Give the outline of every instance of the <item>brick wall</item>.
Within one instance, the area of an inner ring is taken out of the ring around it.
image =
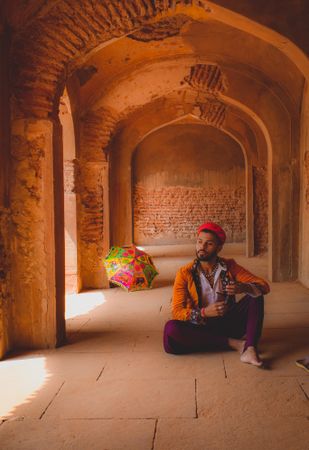
[[[133,189],[134,223],[134,242],[141,245],[194,242],[196,235],[196,230],[199,225],[207,220],[211,220],[220,224],[226,230],[228,242],[243,242],[245,238],[245,186],[230,188],[227,185],[215,188],[172,186],[164,186],[160,188],[150,188],[144,184],[138,182]]]
[[[254,200],[254,242],[255,254],[259,254],[267,251],[268,245],[268,192],[267,175],[267,171],[265,167],[258,168],[253,166],[253,178]]]

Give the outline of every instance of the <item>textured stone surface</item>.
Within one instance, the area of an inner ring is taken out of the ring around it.
[[[77,160],[68,160],[64,161],[64,193],[67,194],[71,194],[75,192],[75,184],[76,174],[78,170]]]
[[[108,235],[107,230],[108,226],[107,219],[108,215],[107,211],[108,205],[107,176],[107,164],[103,162],[99,162],[79,161],[79,174],[77,186],[77,214],[78,228],[79,250],[80,253],[82,278],[84,273],[98,273],[101,278],[103,277],[102,264],[102,257],[108,252]],[[82,283],[84,287],[103,287],[102,281],[97,284],[90,282]]]
[[[175,17],[170,17],[151,25],[143,27],[135,33],[128,35],[128,37],[135,40],[144,42],[155,41],[159,41],[178,34],[183,26],[187,23],[189,19],[185,16],[180,15]]]
[[[92,49],[97,45],[109,39],[127,34],[141,25],[145,25],[149,21],[157,16],[162,16],[174,9],[176,5],[191,5],[192,0],[178,0],[171,2],[129,0],[125,2],[116,0],[112,2],[92,2],[88,0],[81,4],[68,0],[61,0],[49,9],[48,14],[39,16],[33,26],[29,25],[14,42],[14,88],[16,96],[15,109],[17,114],[27,116],[38,116],[45,117],[57,111],[57,104],[54,103],[55,95],[60,93],[59,82],[64,76],[65,67],[68,62]],[[32,73],[33,67],[35,67],[37,78]],[[202,3],[199,8],[204,9]]]
[[[71,382],[65,385],[46,413],[46,417],[69,418],[113,418],[117,417],[134,419],[141,418],[174,417],[195,417],[195,403],[194,396],[195,384],[193,378],[170,380],[158,379],[151,381],[139,377],[128,384],[126,380],[121,379],[107,380],[99,379],[99,381],[84,383],[84,389],[80,391],[78,382]]]
[[[228,88],[228,83],[219,66],[215,65],[197,64],[191,67],[190,75],[186,76],[185,80],[197,93],[196,104],[200,110],[200,118],[210,125],[221,128],[225,121],[226,105],[217,98],[221,93],[225,93]]]
[[[104,151],[106,151],[116,126],[118,119],[117,114],[113,111],[102,108],[98,110],[89,112],[81,119],[81,156],[84,160],[93,161],[105,161],[106,159]]]
[[[306,353],[309,328],[290,328],[291,322],[285,322],[284,328],[272,330],[266,328],[262,341],[263,357],[272,357],[271,370],[265,371],[240,363],[237,352],[202,353],[182,356],[165,354],[162,349],[163,319],[168,321],[173,278],[177,268],[193,258],[194,247],[165,246],[160,250],[169,256],[154,258],[159,270],[158,283],[165,283],[164,287],[128,294],[119,288],[82,293],[71,297],[66,309],[73,310],[76,303],[83,307],[70,322],[70,331],[75,333],[74,344],[51,351],[26,352],[13,356],[0,364],[0,408],[8,407],[4,415],[10,419],[0,423],[0,441],[3,448],[13,450],[35,449],[52,450],[86,449],[131,450],[200,450],[204,449],[231,450],[279,450],[283,448],[290,450],[308,450],[308,383],[306,373],[295,365],[295,358]],[[309,292],[298,283],[273,283],[271,292],[266,298],[266,317],[269,310],[278,317],[286,312],[295,302],[299,314],[307,311]],[[267,259],[260,257],[246,258],[241,254],[231,252],[236,246],[225,246],[224,253],[260,276],[264,276],[267,271]],[[149,331],[151,323],[155,331]],[[81,418],[66,419],[73,416]]]
[[[308,429],[308,420],[304,417],[293,417],[285,420],[283,425],[282,419],[268,417],[264,418],[257,417],[253,413],[237,421],[233,418],[233,414],[216,418],[188,420],[178,419],[160,420],[158,424],[155,450],[200,450],[205,448],[213,450],[246,450],[249,448],[252,450],[279,450],[283,448],[303,450],[307,450],[307,444],[309,436]]]
[[[83,450],[90,448],[93,450],[132,450],[152,450],[152,446],[155,427],[155,419],[145,420],[141,419],[135,420],[106,420],[102,419],[94,420],[78,420],[68,421],[49,419],[45,419],[41,421],[27,420],[15,422],[9,422],[5,423],[1,430],[0,435],[1,442],[4,443],[6,450],[33,450],[34,448],[42,450]]]
[[[226,231],[228,240],[232,242],[242,242],[245,238],[245,190],[244,185],[234,189],[224,186],[216,188],[194,188],[179,186],[162,187],[155,189],[150,189],[138,183],[134,190],[134,223],[137,235],[140,243],[148,243],[149,238],[152,242],[156,239],[160,240],[164,239],[179,240],[179,242],[187,242],[194,241],[197,227],[206,220],[205,219],[220,223]]]
[[[255,254],[259,254],[265,252],[268,248],[268,192],[267,169],[264,167],[253,167],[253,188],[254,202],[253,206],[254,216],[254,240]]]
[[[196,64],[196,65],[191,67],[189,76],[185,77],[185,81],[196,90],[199,91],[210,94],[215,95],[226,92],[228,88],[228,84],[226,78],[223,74],[219,66],[215,65]]]
[[[54,240],[53,215],[53,188],[52,141],[53,125],[51,121],[19,120],[13,123],[11,154],[12,158],[11,169],[12,182],[11,187],[12,229],[12,264],[14,268],[12,275],[12,285],[14,301],[13,306],[14,322],[13,329],[19,331],[15,333],[15,345],[39,346],[55,345],[55,303]]]
[[[10,242],[9,232],[10,216],[10,210],[7,208],[0,208],[0,360],[7,351],[9,346],[9,329],[10,317],[9,312],[11,297],[10,292],[11,270],[11,263],[9,242]]]
[[[306,208],[309,212],[309,151],[307,151],[306,153],[305,151],[304,159],[305,177],[305,194],[306,204]]]

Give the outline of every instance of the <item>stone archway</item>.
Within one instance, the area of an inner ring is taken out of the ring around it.
[[[133,243],[140,245],[152,245],[189,244],[194,243],[198,226],[206,220],[212,220],[222,225],[227,234],[227,242],[244,244],[246,240],[246,198],[245,163],[242,150],[239,145],[225,133],[216,128],[201,124],[187,122],[183,120],[163,127],[149,135],[138,144],[132,155],[132,193]]]
[[[61,283],[61,273],[56,273],[62,259],[61,236],[56,236],[57,224],[63,220],[63,210],[58,196],[63,188],[61,179],[56,178],[59,170],[58,160],[60,149],[58,124],[56,120],[60,96],[69,73],[88,58],[90,52],[112,39],[116,39],[141,29],[146,24],[152,23],[154,27],[164,19],[170,24],[174,17],[181,14],[201,20],[208,20],[210,11],[204,4],[184,1],[172,2],[129,1],[125,3],[116,1],[106,5],[100,4],[94,7],[92,2],[84,2],[83,8],[68,0],[58,2],[47,11],[43,11],[29,26],[15,37],[13,54],[16,71],[13,78],[14,86],[12,101],[12,174],[11,199],[12,221],[15,237],[12,255],[13,266],[18,260],[18,268],[12,272],[12,292],[15,302],[15,328],[13,332],[12,346],[46,347],[53,346],[63,338],[64,326],[61,318],[64,301]],[[273,191],[284,185],[281,194],[294,207],[289,211],[288,206],[281,202],[283,211],[279,214],[275,205],[271,204],[272,215],[276,217],[270,225],[272,244],[272,279],[283,279],[296,278],[297,245],[290,241],[282,243],[282,235],[289,226],[291,216],[298,216],[298,192],[291,189],[288,179],[291,174],[297,186],[298,148],[297,138],[293,140],[292,149],[286,145],[281,153],[280,131],[274,126],[271,135],[274,152],[270,158]],[[307,76],[307,63],[301,52],[290,43],[282,47],[279,36],[245,19],[234,21],[237,28],[259,36],[262,40],[271,42],[285,54],[291,57],[291,49],[295,51],[293,57],[299,70]],[[289,115],[278,109],[273,115],[264,116],[262,122],[282,120],[282,126],[294,135],[293,127]],[[215,6],[216,20],[228,22],[232,14]],[[237,105],[251,105],[258,100],[256,96],[251,99],[244,97],[236,101]],[[30,309],[33,313],[27,323],[22,320]],[[288,265],[282,261],[288,247]],[[298,233],[294,229],[286,235]],[[291,159],[294,166],[289,166]],[[56,237],[59,241],[56,247]]]

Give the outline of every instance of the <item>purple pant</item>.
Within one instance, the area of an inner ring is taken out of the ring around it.
[[[246,334],[246,341],[245,348],[252,346],[256,347],[262,331],[264,312],[264,300],[263,296],[254,298],[247,295],[238,302],[232,305],[223,317],[215,318],[208,318],[205,325],[194,325],[187,321],[171,320],[166,323],[164,330],[164,348],[167,353],[178,354],[182,354],[202,351],[228,349],[228,338],[233,338],[240,339]]]

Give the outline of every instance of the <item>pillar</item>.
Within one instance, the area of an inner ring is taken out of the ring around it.
[[[13,313],[14,321],[12,325],[14,348],[52,348],[61,343],[65,335],[63,314],[64,308],[64,295],[62,283],[59,279],[62,270],[63,239],[61,235],[63,231],[63,203],[62,178],[60,169],[62,157],[60,149],[61,145],[61,130],[58,124],[54,124],[51,120],[37,119],[17,119],[12,122],[11,162],[11,187],[12,233],[11,245],[12,249],[12,281]],[[53,143],[56,147],[59,153],[53,151]]]
[[[101,288],[105,288],[109,286],[105,270],[103,264],[103,258],[107,255],[109,248],[109,221],[108,176],[108,163],[104,161],[91,161],[79,160],[79,180],[77,184],[77,210],[78,238],[78,255],[79,277],[81,284],[78,289]]]
[[[0,360],[10,349],[10,326],[11,316],[10,312],[11,304],[11,294],[10,290],[11,276],[10,270],[11,266],[10,255],[10,241],[9,237],[10,227],[9,181],[9,177],[10,157],[9,153],[10,149],[10,116],[9,93],[9,64],[10,34],[8,29],[4,26],[1,30],[0,35],[0,133]]]
[[[300,142],[301,154],[300,161],[301,159],[301,185],[300,220],[300,237],[299,252],[300,256],[299,273],[299,279],[305,286],[309,288],[309,250],[308,252],[309,244],[309,88],[307,80],[304,87],[302,110],[301,117],[301,138]]]

